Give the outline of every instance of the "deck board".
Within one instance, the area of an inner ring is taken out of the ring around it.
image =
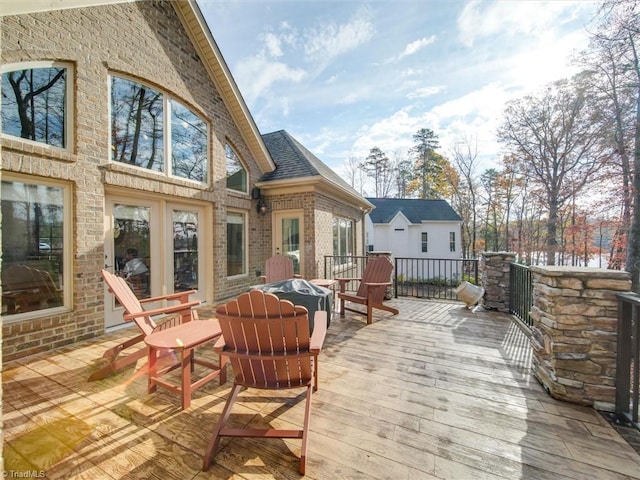
[[[640,456],[601,414],[590,408],[556,401],[546,393],[531,374],[531,351],[525,334],[505,315],[494,312],[474,312],[457,303],[407,299],[392,300],[401,314],[377,313],[371,326],[362,315],[333,316],[319,364],[320,387],[313,397],[310,443],[306,478],[315,480],[354,479],[580,479],[595,478],[607,480],[640,479]],[[287,439],[225,439],[208,472],[201,472],[202,454],[232,385],[213,382],[194,393],[191,407],[183,412],[178,396],[162,389],[147,395],[144,360],[101,381],[86,381],[104,351],[136,331],[121,330],[84,343],[6,364],[3,371],[4,462],[6,471],[45,470],[48,479],[297,479],[300,441]],[[304,409],[302,390],[281,391],[273,398],[263,390],[241,391],[230,425],[281,428],[301,428]]]

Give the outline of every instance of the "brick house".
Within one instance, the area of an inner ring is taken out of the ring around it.
[[[104,287],[99,270],[124,271],[132,256],[147,270],[131,278],[132,286],[141,297],[197,288],[199,299],[212,304],[246,291],[263,269],[265,259],[278,251],[296,257],[298,270],[307,278],[322,276],[323,255],[364,253],[364,215],[372,206],[285,131],[261,136],[195,1],[139,2],[64,0],[55,3],[56,11],[37,6],[38,2],[8,2],[2,6],[2,192],[2,354],[5,361],[95,337],[123,323],[120,310]]]

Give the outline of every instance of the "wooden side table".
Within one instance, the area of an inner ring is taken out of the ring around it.
[[[221,335],[220,323],[216,320],[195,320],[152,333],[143,339],[149,348],[148,394],[154,392],[159,386],[181,394],[182,398],[182,409],[188,408],[190,404],[192,393],[212,379],[219,377],[221,386],[226,382],[226,360],[220,357],[218,365],[205,360],[196,359],[194,353],[195,348],[218,339]],[[179,354],[180,362],[158,370],[158,353],[162,350],[172,350]],[[201,378],[193,382],[191,376],[194,364],[202,365],[213,370]],[[180,368],[181,385],[179,385],[160,377],[176,368]]]

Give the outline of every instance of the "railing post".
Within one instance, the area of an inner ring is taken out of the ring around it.
[[[632,317],[637,317],[638,305],[638,297],[632,294],[622,293],[617,295],[618,301],[617,349],[616,364],[616,384],[615,407],[615,420],[619,423],[629,423],[628,415],[630,400],[631,360],[631,343],[630,341],[632,333]]]

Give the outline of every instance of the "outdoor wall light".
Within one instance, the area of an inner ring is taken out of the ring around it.
[[[262,215],[265,215],[267,211],[267,205],[264,199],[262,198],[260,198],[257,205],[257,212]]]

